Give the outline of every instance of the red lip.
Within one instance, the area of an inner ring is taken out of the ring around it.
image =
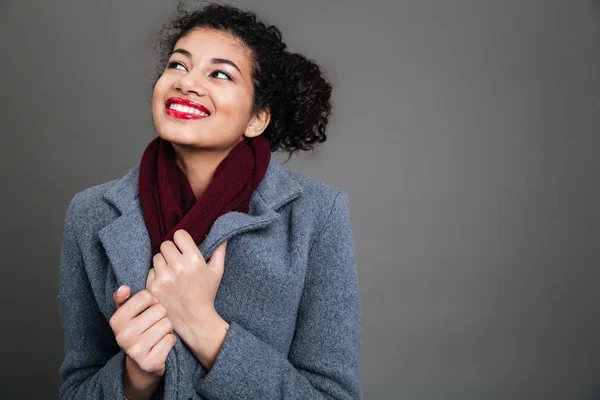
[[[206,107],[201,104],[191,100],[179,97],[169,97],[166,101],[164,106],[168,108],[169,105],[173,103],[184,105],[189,107],[194,108],[208,115],[212,114],[211,113]],[[175,110],[172,110],[168,109],[168,110],[173,111]]]

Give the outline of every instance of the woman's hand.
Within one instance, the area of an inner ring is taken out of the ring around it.
[[[164,375],[167,355],[175,343],[176,339],[173,333],[172,325],[168,318],[166,308],[147,290],[140,291],[130,298],[130,287],[124,286],[112,294],[117,310],[109,321],[117,342],[126,354],[124,381],[124,389],[128,398],[149,398],[155,391]]]
[[[163,242],[160,247],[160,252],[153,257],[153,268],[149,270],[146,287],[167,309],[168,317],[173,324],[173,328],[192,350],[201,363],[206,366],[211,365],[222,344],[229,325],[219,316],[214,307],[215,298],[223,275],[227,241],[223,243],[216,249],[207,264],[190,234],[184,230],[179,230],[174,233],[174,242],[168,241]]]

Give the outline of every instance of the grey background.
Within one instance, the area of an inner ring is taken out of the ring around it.
[[[459,0],[281,1],[257,0],[238,2],[281,28],[291,49],[316,59],[335,86],[335,113],[330,123],[330,140],[313,153],[294,158],[285,167],[331,183],[349,193],[356,246],[363,317],[363,386],[366,399],[594,399],[600,384],[599,241],[600,4],[591,0]],[[56,398],[59,382],[57,371],[63,356],[57,297],[60,246],[65,208],[75,191],[125,175],[154,135],[150,114],[151,75],[156,61],[151,49],[154,32],[171,17],[175,3],[161,0],[101,1],[5,1],[0,2],[1,87],[0,129],[2,140],[2,286],[0,399]]]

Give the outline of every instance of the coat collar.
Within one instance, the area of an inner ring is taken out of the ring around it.
[[[99,237],[109,259],[117,279],[116,286],[126,285],[131,286],[132,294],[145,288],[147,272],[151,266],[151,245],[140,202],[138,186],[139,161],[126,175],[114,183],[104,194],[104,199],[118,210],[121,215],[99,231]],[[280,163],[275,154],[271,152],[271,158],[265,174],[258,186],[251,196],[248,214],[234,211],[223,215],[216,220],[204,241],[198,247],[206,260],[212,253],[221,243],[237,234],[264,227],[280,218],[277,209],[301,195],[303,189],[298,182],[292,178]],[[116,288],[106,288],[112,293]]]

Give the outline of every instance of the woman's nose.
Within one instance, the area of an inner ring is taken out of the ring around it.
[[[175,88],[185,94],[193,93],[199,96],[206,94],[206,90],[201,81],[201,77],[196,75],[192,73],[188,73],[175,82]]]

